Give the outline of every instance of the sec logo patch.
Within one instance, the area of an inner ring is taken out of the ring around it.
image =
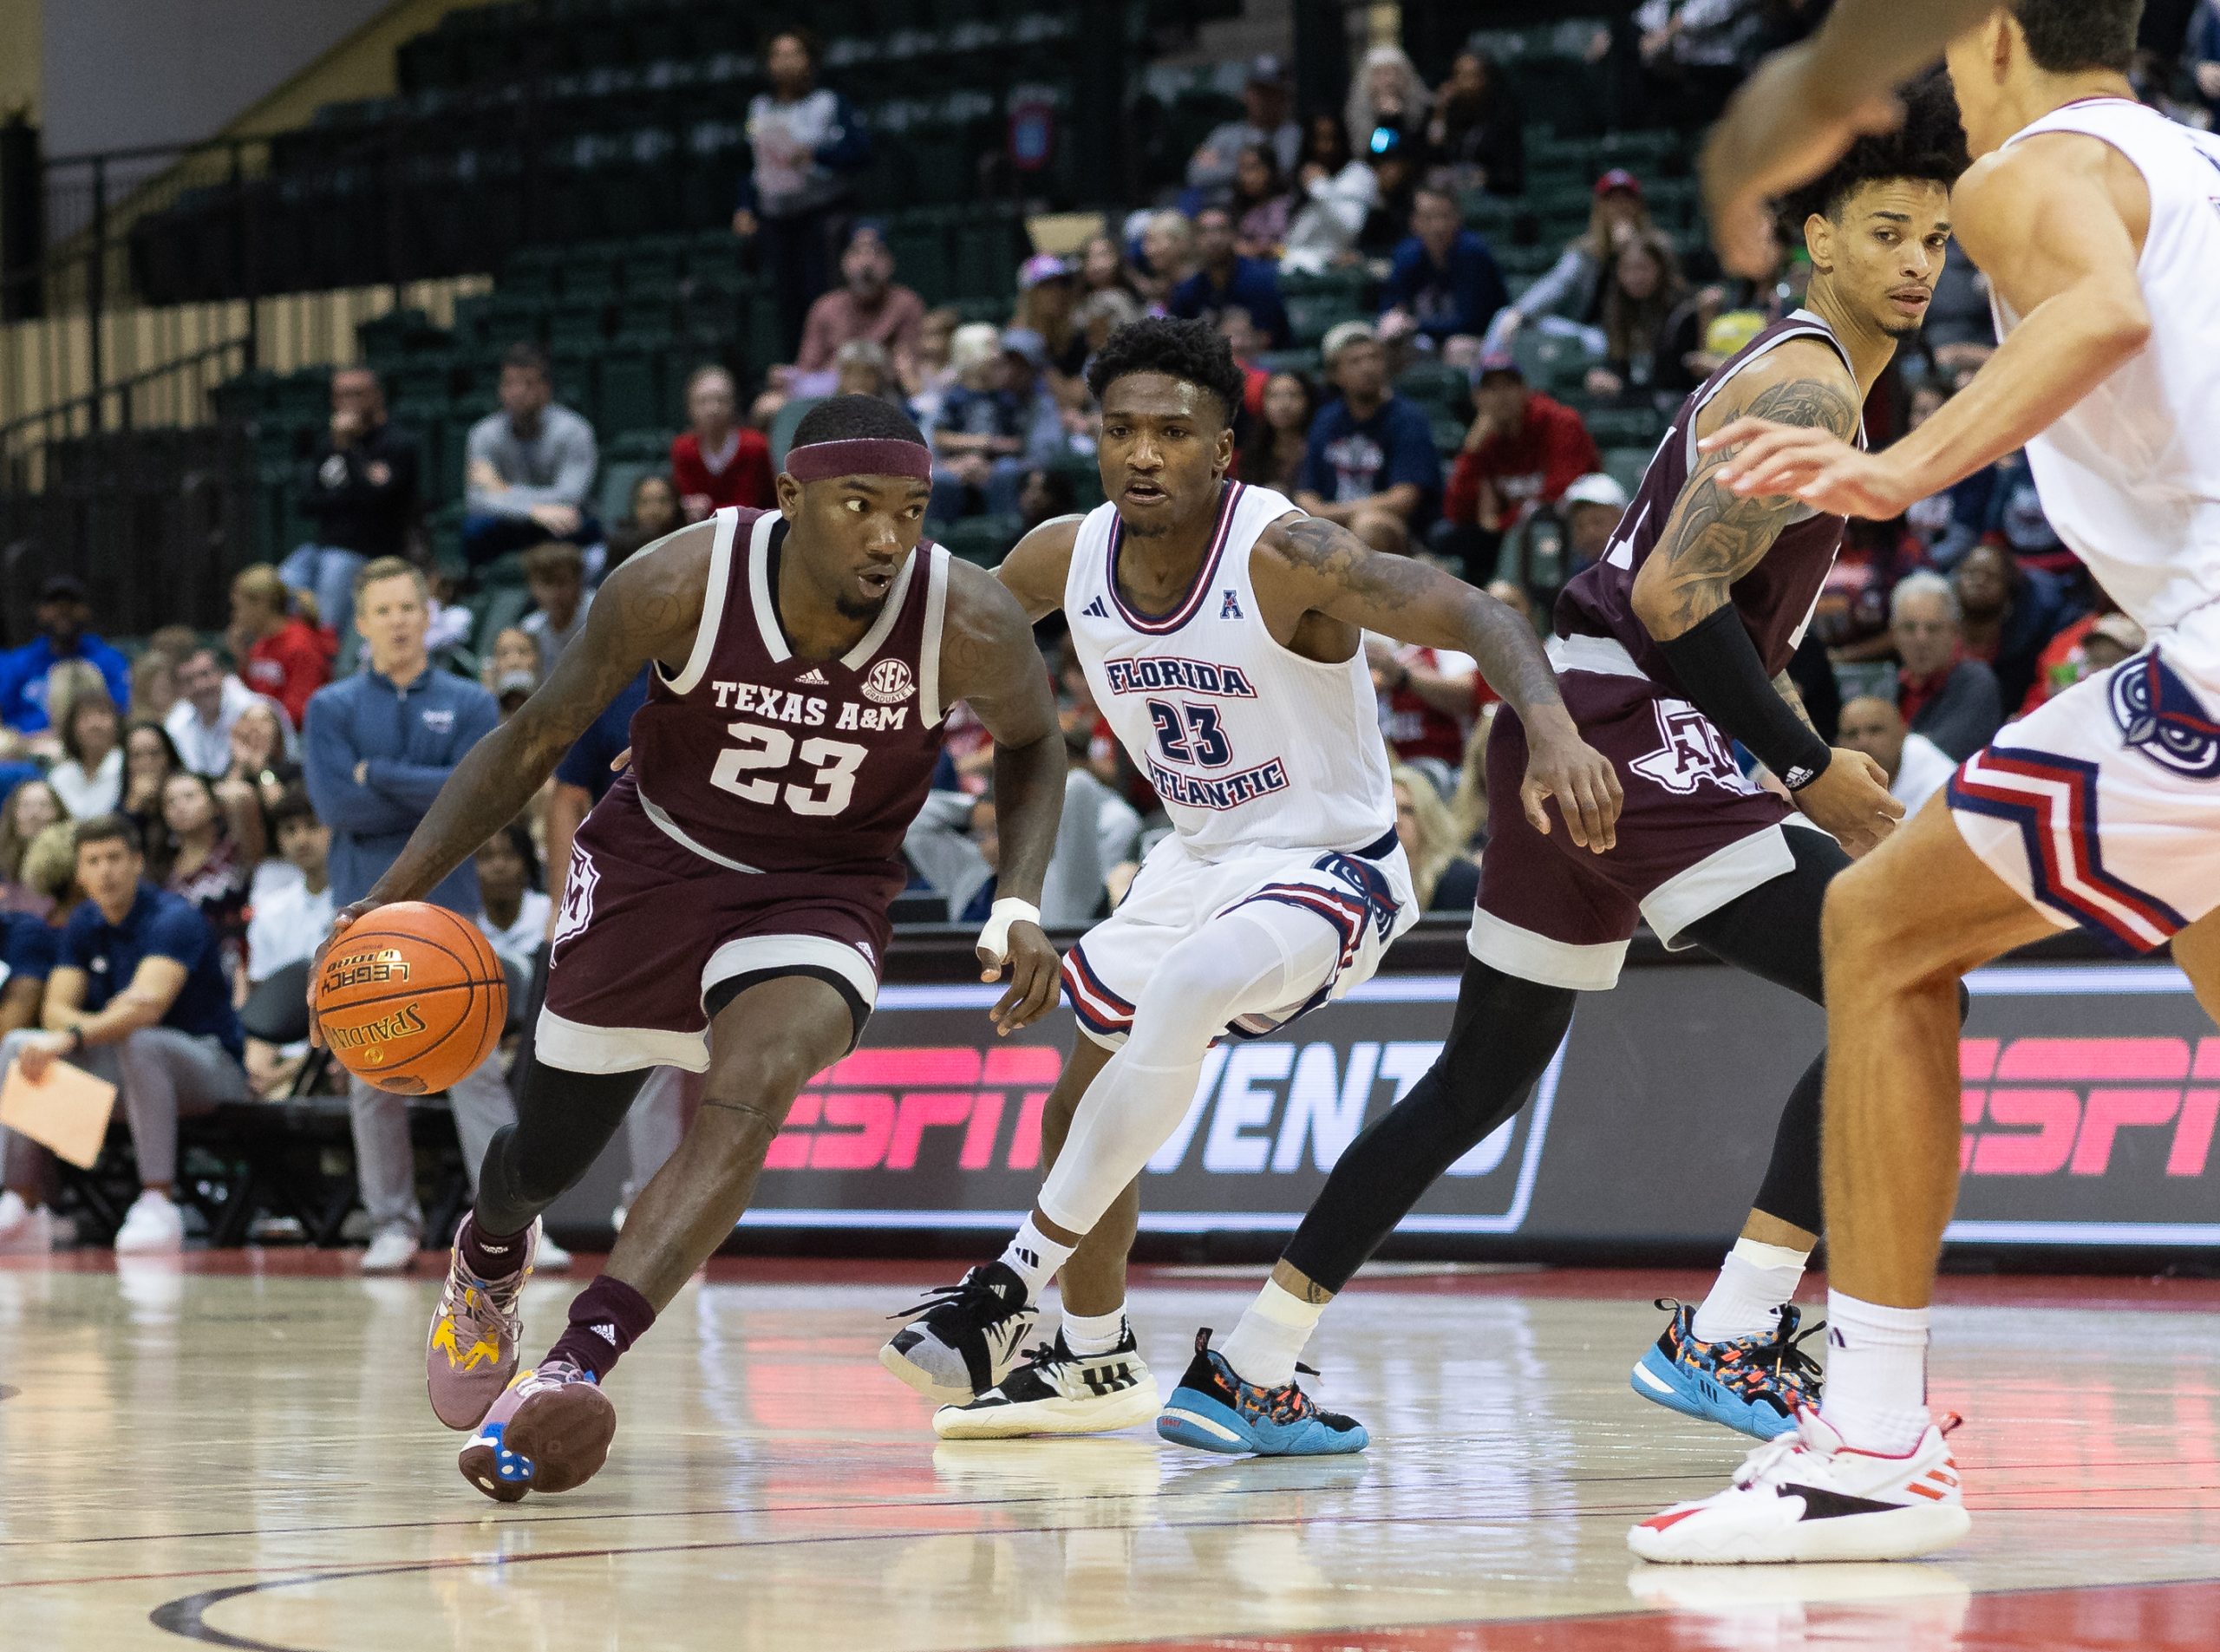
[[[865,696],[879,704],[891,705],[910,697],[915,688],[913,673],[906,663],[894,658],[877,663],[865,677],[861,690]]]

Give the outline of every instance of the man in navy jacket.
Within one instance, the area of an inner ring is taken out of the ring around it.
[[[318,690],[308,702],[303,743],[306,783],[319,817],[332,832],[328,870],[334,903],[342,907],[362,897],[394,859],[456,764],[500,720],[498,702],[478,683],[434,669],[428,656],[428,592],[420,571],[397,557],[369,563],[356,577],[354,619],[366,653],[363,670]],[[364,1270],[397,1273],[411,1266],[422,1241],[423,1215],[416,1198],[407,1099],[350,1079],[349,1104],[362,1197],[373,1233]],[[492,1134],[515,1117],[498,1051],[447,1092],[473,1187]],[[466,862],[433,892],[432,902],[473,918],[480,908],[473,863]]]
[[[1178,318],[1217,320],[1225,308],[1237,306],[1246,310],[1253,324],[1267,337],[1270,349],[1287,349],[1293,336],[1274,266],[1267,261],[1239,258],[1235,251],[1235,228],[1231,214],[1224,207],[1205,207],[1195,219],[1200,268],[1174,288],[1167,298],[1166,310]]]
[[[1510,301],[1503,278],[1485,239],[1475,232],[1463,228],[1456,199],[1440,190],[1420,189],[1414,196],[1411,222],[1413,233],[1395,248],[1390,274],[1381,289],[1381,331],[1391,338],[1413,331],[1446,353],[1457,340],[1466,351],[1476,351],[1492,317]]]

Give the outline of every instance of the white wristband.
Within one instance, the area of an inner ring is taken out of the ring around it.
[[[1038,907],[1032,903],[1015,898],[1003,898],[995,900],[976,944],[976,950],[997,965],[1007,962],[1009,933],[1012,924],[1022,921],[1039,924],[1041,915]]]

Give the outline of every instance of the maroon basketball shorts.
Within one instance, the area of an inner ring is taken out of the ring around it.
[[[577,837],[552,940],[546,995],[536,1030],[535,1059],[565,1070],[602,1074],[665,1065],[700,1073],[708,1066],[708,1024],[715,1010],[748,985],[781,976],[808,976],[827,982],[847,1001],[858,1039],[874,1001],[891,930],[885,911],[900,882],[878,869],[800,873],[740,872],[706,860],[663,833],[627,787],[613,792],[591,813]]]
[[[1691,924],[1794,866],[1785,829],[1802,829],[1802,818],[1780,799],[1746,780],[1736,766],[1728,737],[1688,702],[1670,697],[1636,670],[1616,645],[1582,640],[1578,655],[1608,667],[1624,660],[1623,672],[1560,669],[1559,689],[1583,738],[1614,764],[1625,795],[1614,849],[1598,856],[1574,844],[1551,803],[1551,831],[1544,837],[1526,819],[1518,798],[1529,751],[1523,727],[1507,711],[1497,716],[1486,755],[1490,827],[1468,947],[1474,957],[1510,976],[1568,989],[1601,991],[1615,986],[1636,920],[1642,918],[1668,947],[1691,944],[1681,937]]]

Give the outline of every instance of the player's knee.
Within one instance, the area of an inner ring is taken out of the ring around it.
[[[1822,948],[1825,968],[1830,982],[1855,985],[1871,979],[1875,972],[1901,974],[1910,960],[1901,946],[1903,909],[1897,892],[1885,877],[1874,875],[1871,862],[1851,865],[1828,885],[1822,913]]]

